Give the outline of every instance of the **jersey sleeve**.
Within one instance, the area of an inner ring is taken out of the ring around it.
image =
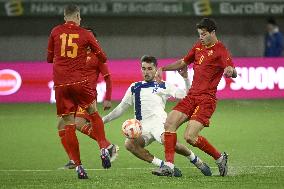
[[[122,115],[130,106],[129,104],[122,102],[116,107],[116,108],[107,115],[102,118],[103,122],[106,123],[107,123],[115,119],[116,119]]]
[[[131,85],[126,92],[122,100],[118,106],[111,112],[107,115],[102,118],[104,123],[110,122],[111,121],[121,116],[133,103],[132,99],[132,95],[131,88],[133,85]]]
[[[54,40],[52,35],[52,31],[51,33],[48,40],[47,56],[47,62],[49,63],[53,63],[54,53]]]
[[[91,32],[87,32],[87,36],[88,42],[93,52],[98,58],[102,63],[105,63],[107,59],[105,52],[103,51],[98,42],[94,36]]]
[[[196,43],[188,53],[187,55],[183,57],[183,61],[187,64],[189,64],[193,62],[194,62],[195,58],[195,53],[197,44],[196,46]]]
[[[220,55],[222,68],[226,68],[228,66],[234,67],[234,64],[233,64],[231,56],[229,52],[226,48],[225,48],[221,50]]]
[[[99,67],[98,65],[101,74],[102,74],[103,77],[105,77],[109,75],[110,75],[110,74],[107,64],[106,64],[99,62]]]
[[[121,102],[126,103],[130,105],[133,105],[133,96],[131,90],[131,89],[133,85],[133,83],[127,90]]]
[[[181,99],[185,97],[186,95],[186,91],[177,87],[174,85],[170,83],[167,83],[166,81],[166,92],[168,97],[172,96],[173,97],[177,99]]]
[[[105,100],[111,100],[112,88],[112,83],[110,75],[107,64],[101,63],[100,62],[98,63],[99,65],[98,67],[100,72],[104,78],[104,79],[106,83],[106,89]]]

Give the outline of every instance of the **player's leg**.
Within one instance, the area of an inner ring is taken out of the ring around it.
[[[135,139],[126,139],[125,142],[125,148],[134,155],[138,158],[147,162],[150,163],[153,161],[154,157],[149,151],[144,148],[145,146],[145,141],[142,135]]]
[[[65,131],[65,137],[67,146],[67,150],[69,147],[71,158],[74,162],[75,162],[76,166],[81,165],[80,154],[79,149],[79,145],[77,137],[75,132],[76,130],[76,128],[74,116],[73,114],[69,114],[67,115],[63,115],[62,118]]]
[[[186,157],[190,163],[191,163],[195,166],[206,176],[211,176],[212,174],[210,167],[205,163],[189,149],[189,148],[177,141],[175,148],[175,152]],[[162,143],[164,143],[164,134],[162,134],[161,137]]]
[[[85,113],[84,116],[81,116],[76,114],[75,120],[76,124],[76,129],[82,133],[97,141],[97,135],[98,135],[97,130],[100,130],[95,128],[94,131],[91,124],[91,123]],[[107,143],[108,144],[107,149],[109,153],[110,157],[110,161],[112,162],[117,158],[118,154],[119,148],[117,145],[113,144],[110,143],[105,136],[105,141],[101,142],[100,143],[100,144],[105,143]],[[98,142],[96,143],[98,144],[100,148],[100,146]]]
[[[109,150],[106,148],[113,146],[105,140],[104,124],[98,112],[96,104],[96,98],[95,91],[91,88],[89,83],[87,82],[77,86],[79,87],[77,87],[76,91],[80,94],[77,98],[78,102],[78,105],[86,110],[89,115],[89,118],[91,123],[92,129],[92,133],[96,132],[97,133],[96,137],[97,141],[98,142],[101,149],[101,156],[102,164],[103,168],[107,168],[106,169],[111,167],[110,157],[110,153],[109,151],[112,151],[111,148]]]
[[[218,166],[219,168],[220,174],[221,176],[225,176],[227,173],[227,157],[226,152],[223,156],[205,137],[199,135],[200,131],[204,128],[203,124],[195,120],[190,120],[188,125],[185,131],[184,137],[187,142],[193,146],[198,148],[206,153],[215,159]],[[219,165],[223,164],[220,167]]]
[[[90,118],[88,114],[84,108],[78,107],[77,111],[76,112],[75,123],[76,121],[76,129],[82,133],[97,141],[97,133],[95,129],[93,133],[93,130],[90,122]]]
[[[70,85],[70,86],[59,87],[55,88],[55,94],[57,110],[57,115],[62,117],[64,127],[65,131],[65,136],[67,147],[70,150],[71,158],[74,162],[76,166],[76,170],[79,179],[87,179],[88,177],[85,171],[82,166],[80,157],[80,153],[78,140],[75,131],[76,133],[76,128],[74,114],[77,108],[76,95],[77,95],[76,91],[74,91],[75,86],[74,85]]]
[[[169,167],[173,168],[174,166],[174,158],[175,148],[177,140],[177,136],[176,131],[181,124],[186,120],[187,120],[187,115],[186,115],[183,113],[176,110],[172,110],[168,115],[168,116],[165,123],[164,143],[165,149],[165,155],[166,163]]]
[[[76,133],[76,128],[74,114],[70,114],[68,115],[63,115],[62,118],[64,122],[65,134],[66,141],[67,145],[70,150],[71,154],[71,157],[74,162],[76,166],[76,170],[79,179],[88,179],[88,178],[87,174],[82,166],[81,160],[80,157],[79,143],[75,131]]]
[[[183,113],[176,110],[172,110],[168,115],[168,116],[165,123],[164,142],[165,153],[165,157],[166,161],[164,165],[158,169],[157,169],[151,172],[155,175],[162,176],[174,176],[175,174],[174,158],[176,145],[177,141],[177,136],[176,131],[181,124],[188,119],[187,115]]]
[[[68,156],[69,160],[67,164],[63,166],[65,167],[63,168],[70,169],[75,169],[76,166],[73,160],[72,161],[71,153],[70,149],[69,149],[66,141],[64,123],[63,119],[60,117],[58,121],[58,133],[61,140],[61,143],[64,148],[66,153]]]
[[[97,141],[99,145],[100,149],[105,148],[106,148],[112,144],[107,140],[105,136],[104,125],[101,117],[98,112],[96,102],[95,100],[90,106],[86,109],[89,114],[92,128],[92,132],[93,134],[97,139]]]
[[[185,140],[189,143],[196,147],[197,147],[214,158],[215,159],[219,169],[220,175],[223,176],[227,175],[228,168],[227,163],[227,161],[228,157],[226,153],[222,154],[204,137],[199,135],[200,131],[205,127],[209,127],[210,119],[215,110],[216,106],[216,100],[211,98],[199,98],[195,100],[198,105],[190,119],[188,127],[186,128],[185,135]]]
[[[107,141],[105,136],[104,125],[101,117],[98,112],[96,104],[96,101],[93,101],[93,103],[89,105],[86,109],[89,115],[91,123],[92,131],[93,135],[96,131],[97,141],[101,150],[101,156],[102,164],[103,168],[107,169],[111,167],[111,156],[110,152],[114,152],[111,149],[110,151],[107,149],[113,145]],[[116,154],[118,149],[116,145],[115,146],[114,145]]]

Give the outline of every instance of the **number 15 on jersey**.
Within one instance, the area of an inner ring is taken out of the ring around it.
[[[72,41],[74,40],[72,39],[77,39],[79,38],[79,34],[68,34],[64,33],[60,35],[61,43],[61,55],[62,57],[66,57],[67,54],[67,57],[73,58],[77,57],[78,49],[78,45]],[[66,46],[71,47],[71,50],[66,51]],[[67,41],[67,45],[66,43]]]

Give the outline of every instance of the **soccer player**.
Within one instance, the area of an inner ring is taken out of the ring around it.
[[[125,146],[127,150],[140,159],[158,166],[163,166],[164,162],[151,154],[149,151],[144,148],[154,141],[164,144],[164,125],[167,115],[164,109],[167,99],[171,96],[181,100],[186,95],[186,91],[178,88],[167,82],[158,83],[154,79],[157,68],[157,61],[155,57],[146,55],[141,58],[141,69],[144,81],[135,82],[131,84],[121,102],[115,109],[103,118],[104,123],[107,123],[119,117],[132,105],[134,104],[135,118],[140,121],[143,129],[142,135],[135,139],[126,139]],[[207,176],[211,176],[211,171],[209,167],[189,149],[185,146],[183,144],[177,143],[175,150],[178,153],[184,156],[199,169],[200,169],[203,174]],[[181,70],[180,73],[184,78],[188,90],[190,86],[187,76],[187,68]],[[181,172],[176,168],[172,175],[177,177],[181,176]]]
[[[216,96],[217,86],[223,74],[227,77],[237,77],[237,73],[233,65],[231,57],[228,51],[222,43],[217,39],[216,34],[217,27],[215,21],[208,18],[203,18],[197,25],[197,31],[199,35],[199,40],[192,48],[184,58],[163,67],[159,68],[156,74],[156,79],[160,80],[162,75],[162,71],[178,70],[187,66],[191,63],[193,63],[194,75],[192,85],[186,97],[177,104],[169,114],[166,120],[164,138],[165,136],[165,155],[166,161],[164,165],[151,173],[160,176],[168,176],[172,174],[174,170],[174,158],[176,142],[177,138],[176,131],[184,121],[189,120],[184,135],[186,142],[212,156],[216,161],[221,176],[227,175],[228,167],[227,163],[228,157],[226,153],[221,154],[205,137],[199,135],[200,131],[205,127],[209,127],[209,120],[215,110],[216,104]]]
[[[97,142],[100,148],[101,149],[105,148],[108,150],[110,157],[110,162],[114,161],[118,155],[117,153],[119,149],[117,145],[111,144],[106,138],[104,133],[104,129],[103,125],[95,125],[96,127],[94,130],[90,124],[90,120],[88,115],[85,109],[79,107],[75,115],[76,129],[82,133],[88,136]],[[106,83],[106,93],[105,98],[103,102],[103,110],[107,110],[111,108],[111,98],[112,86],[110,73],[106,63],[101,63],[98,59],[93,53],[89,47],[87,47],[88,51],[87,52],[87,62],[86,66],[87,72],[86,74],[93,89],[95,93],[95,96],[97,96],[97,92],[96,89],[98,78],[100,74],[103,76]],[[72,159],[71,154],[67,147],[66,142],[63,137],[61,142],[69,158],[69,161],[64,167],[68,169],[72,169],[76,167],[75,163]],[[104,160],[107,158],[101,155],[102,163],[103,168],[110,168],[111,164]],[[58,128],[64,126],[62,118],[59,122]],[[91,28],[85,28],[95,35],[96,36]]]
[[[59,136],[66,141],[66,145],[70,152],[76,166],[76,170],[79,179],[86,179],[88,178],[87,174],[82,165],[80,155],[79,145],[75,131],[76,131],[75,117],[74,115],[78,107],[79,106],[86,109],[94,132],[97,124],[104,128],[101,118],[97,111],[96,100],[96,96],[86,74],[87,47],[90,47],[92,51],[101,63],[105,63],[107,59],[106,55],[99,45],[92,33],[80,26],[80,22],[81,20],[79,7],[75,5],[67,5],[64,10],[64,18],[66,22],[53,28],[48,40],[48,46],[47,63],[53,63],[53,77],[57,111],[57,115],[62,118],[64,126],[59,128]],[[110,163],[108,150],[104,147],[101,151],[101,155],[105,157],[105,161]],[[98,135],[102,135],[102,133],[98,133]]]

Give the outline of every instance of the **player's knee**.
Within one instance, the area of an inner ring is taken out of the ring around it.
[[[191,134],[186,134],[184,137],[184,138],[186,141],[188,143],[192,145],[194,145],[196,143],[197,137]]]
[[[182,148],[180,143],[178,142],[177,141],[175,148],[176,151],[180,151]]]
[[[169,120],[167,120],[164,125],[165,130],[168,131],[175,131],[176,130],[173,122]]]
[[[58,125],[57,126],[58,130],[60,130],[64,129],[65,124],[63,119],[61,117],[59,121],[58,120]]]
[[[125,143],[125,147],[128,151],[132,152],[135,151],[136,147],[133,141],[129,140],[126,140]]]
[[[94,103],[90,104],[90,106],[86,108],[86,111],[90,114],[92,114],[97,111],[97,109],[96,102],[92,102]]]

